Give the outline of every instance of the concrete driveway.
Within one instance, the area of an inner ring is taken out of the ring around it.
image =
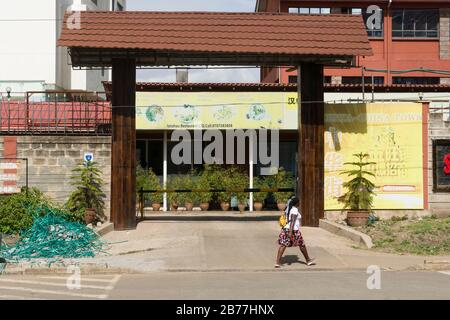
[[[111,232],[103,238],[111,243],[110,256],[94,258],[95,262],[107,263],[111,267],[125,268],[143,272],[165,271],[265,271],[273,269],[276,254],[279,229],[277,222],[265,221],[145,221],[138,224],[137,229],[132,231]],[[317,266],[307,267],[304,263],[304,259],[297,248],[288,248],[282,261],[283,265],[280,271],[299,270],[330,270],[365,269],[370,265],[376,265],[385,270],[399,270],[419,268],[423,265],[424,257],[398,255],[379,253],[363,249],[356,249],[354,243],[322,229],[305,227],[302,232],[311,256],[317,258]]]

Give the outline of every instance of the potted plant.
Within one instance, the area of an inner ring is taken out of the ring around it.
[[[85,215],[84,219],[86,224],[90,224],[99,221],[103,222],[106,218],[104,214],[105,206],[105,200],[106,196],[102,189],[104,183],[101,177],[102,173],[96,162],[90,161],[84,161],[84,162],[72,170],[71,185],[75,187],[68,200],[65,206],[72,212],[76,212],[81,209],[85,211]]]
[[[248,187],[248,178],[247,174],[240,172],[234,168],[231,168],[228,170],[229,176],[231,179],[231,188],[240,190]],[[238,202],[238,208],[241,214],[242,213],[243,213],[247,205],[248,197],[248,193],[244,192],[235,192],[231,194],[233,195],[232,196],[236,197]]]
[[[340,173],[343,174],[347,174],[351,179],[343,184],[343,188],[347,188],[347,192],[337,200],[344,203],[344,209],[350,209],[347,212],[347,221],[350,226],[362,226],[367,224],[372,206],[375,186],[367,177],[368,176],[375,177],[375,174],[369,171],[366,167],[375,164],[375,162],[368,162],[366,159],[370,156],[367,154],[360,153],[352,155],[357,158],[357,161],[343,163],[346,165],[351,165],[356,168]]]
[[[156,175],[151,168],[148,171],[148,188],[151,190],[161,190],[160,180],[159,179]],[[163,194],[159,192],[157,193],[150,193],[149,196],[151,203],[152,208],[154,212],[159,212],[161,207],[161,204],[163,200]]]
[[[172,193],[168,193],[168,199],[172,211],[177,211],[180,206],[184,201],[184,196],[182,193],[176,192],[170,192]],[[167,185],[168,185],[168,189],[173,190],[177,190],[182,189],[183,182],[181,177],[179,176],[175,176],[170,178]]]
[[[139,163],[136,168],[136,180],[137,200],[138,204],[140,200],[139,197],[139,190],[143,189],[144,190],[161,190],[160,182],[158,178],[151,168],[149,170],[145,170]],[[144,195],[144,202],[142,205],[146,206],[144,204],[150,200],[152,208],[154,212],[158,212],[160,210],[163,196],[162,197],[162,193],[148,193]]]
[[[188,211],[192,211],[195,199],[194,193],[190,192],[187,192],[182,194],[182,199],[184,202],[184,206],[187,212]],[[194,186],[193,179],[192,175],[186,175],[180,178],[180,188],[186,190],[191,190]]]
[[[268,194],[268,192],[253,192],[253,206],[256,211],[261,211],[263,207],[264,200],[265,200]],[[265,178],[261,177],[257,178],[254,178],[254,188],[267,189],[269,188],[268,184]]]
[[[295,188],[295,180],[291,173],[286,172],[282,167],[278,169],[277,174],[272,177],[272,181],[271,186],[276,189],[283,188]],[[286,207],[286,203],[293,194],[293,192],[274,192],[274,197],[277,203],[277,206],[280,211],[284,211]]]
[[[202,211],[207,211],[209,208],[209,203],[212,199],[212,193],[208,192],[197,192],[199,193],[195,193],[195,197],[198,202],[200,207]],[[210,185],[206,176],[201,175],[196,178],[195,188],[201,190],[207,190],[211,189]]]

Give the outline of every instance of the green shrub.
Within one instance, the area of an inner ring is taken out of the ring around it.
[[[269,184],[266,178],[264,177],[255,177],[254,180],[254,185],[253,183],[254,188],[270,189],[269,188]],[[268,192],[254,192],[253,195],[253,200],[256,202],[264,202],[268,194]]]
[[[240,171],[234,167],[230,167],[227,171],[231,181],[230,180],[231,185],[228,188],[241,190],[239,189],[244,189],[248,188],[249,180],[248,175],[245,173]],[[235,196],[240,204],[246,204],[249,196],[249,193],[245,192],[233,192],[232,191],[231,196]]]
[[[183,178],[180,176],[173,176],[168,178],[167,187],[170,190],[174,190],[183,189]],[[167,197],[170,204],[176,204],[179,206],[183,204],[184,204],[185,198],[183,193],[171,192],[169,192]]]
[[[146,171],[139,163],[136,168],[136,187],[137,201],[139,201],[139,190],[143,189],[144,190],[161,190],[160,180],[156,175],[151,168]],[[161,203],[163,200],[163,194],[159,192],[157,193],[148,193],[144,194],[144,199],[152,202],[153,203]]]
[[[285,171],[284,167],[280,167],[276,175],[270,176],[269,181],[270,187],[275,189],[282,188],[295,188],[295,179],[293,175],[289,172]],[[289,198],[293,196],[294,192],[275,192],[273,193],[275,200],[279,203],[286,203],[289,199]]]
[[[28,196],[25,188],[22,188],[20,193],[7,196],[0,196],[0,232],[7,234],[16,234],[21,232],[30,228],[33,222],[33,214],[39,214],[40,208],[44,206],[53,207],[50,201],[41,191],[36,188],[28,189]]]
[[[196,177],[195,182],[195,189],[207,190],[211,189],[211,186],[206,175],[201,174]],[[210,192],[199,192],[194,195],[196,201],[200,203],[208,203],[212,200],[213,194]]]

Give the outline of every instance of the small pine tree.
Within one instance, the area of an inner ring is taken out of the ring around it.
[[[75,189],[71,194],[66,204],[67,208],[72,212],[76,212],[82,209],[90,208],[94,209],[99,220],[104,221],[105,217],[104,213],[105,207],[105,200],[106,196],[102,189],[104,182],[101,177],[102,173],[98,167],[96,162],[86,161],[72,170],[73,174],[71,177],[71,185],[75,187]]]
[[[351,165],[357,167],[355,169],[342,172],[341,174],[346,174],[355,177],[342,185],[349,190],[338,200],[344,203],[344,209],[349,209],[353,211],[366,210],[371,210],[373,201],[375,185],[364,176],[376,176],[372,173],[363,168],[367,166],[375,164],[375,162],[367,162],[364,160],[370,156],[367,154],[360,153],[352,155],[359,160],[356,162],[346,162],[345,165]]]

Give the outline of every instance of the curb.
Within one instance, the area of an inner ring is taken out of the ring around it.
[[[7,265],[3,272],[0,272],[0,276],[3,275],[46,275],[50,274],[54,275],[69,274],[74,273],[68,269],[68,267],[61,266],[45,267],[24,267],[12,265]],[[79,266],[81,274],[89,275],[96,274],[135,274],[140,272],[130,269],[110,267],[106,264],[104,265],[85,266],[81,265]]]
[[[110,222],[106,223],[104,223],[101,227],[95,230],[95,231],[98,235],[103,236],[113,231],[114,231],[114,224]]]
[[[319,220],[319,227],[334,234],[344,237],[358,243],[358,244],[363,246],[369,249],[373,247],[373,243],[371,237],[365,234],[355,230],[349,227],[345,226],[326,220]]]
[[[450,270],[450,260],[446,261],[438,261],[428,260],[424,260],[424,270],[439,271],[445,271]]]

